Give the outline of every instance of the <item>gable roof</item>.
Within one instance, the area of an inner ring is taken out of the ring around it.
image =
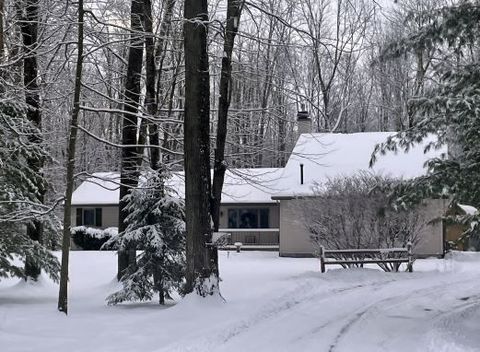
[[[430,158],[439,157],[446,152],[446,147],[424,153],[425,146],[436,139],[432,136],[428,137],[424,142],[411,148],[408,153],[401,151],[396,153],[390,152],[385,155],[379,156],[374,166],[369,169],[369,161],[376,144],[382,143],[395,132],[372,132],[370,133],[336,134],[327,133],[302,134],[299,138],[285,167],[279,168],[229,169],[226,173],[222,199],[222,203],[247,204],[276,202],[271,198],[296,195],[307,195],[313,193],[312,187],[331,178],[343,176],[351,176],[361,171],[365,171],[392,177],[405,179],[417,177],[426,173],[425,162]],[[119,174],[107,172],[93,174],[82,183],[74,192],[72,198],[72,205],[118,205],[119,193]],[[169,185],[175,189],[180,197],[184,197],[184,172],[175,172],[169,181]],[[300,184],[300,164],[303,164],[304,183]]]
[[[279,168],[257,168],[255,169],[233,169],[226,172],[222,197],[222,203],[273,203],[271,195],[282,190],[277,187],[282,174],[283,169]],[[103,172],[93,174],[80,184],[80,186],[73,192],[72,199],[72,205],[117,205],[119,201],[119,185],[120,177],[119,173]],[[184,197],[184,172],[175,172],[167,183],[177,192],[180,197]]]
[[[80,184],[78,188],[76,188],[72,195],[72,205],[115,205],[119,203],[119,174],[111,172],[101,172],[93,174]]]
[[[302,134],[299,138],[285,167],[282,179],[283,185],[290,191],[277,193],[276,196],[291,195],[306,195],[312,193],[312,188],[315,184],[324,182],[332,178],[344,176],[350,176],[363,171],[395,178],[409,179],[426,174],[425,162],[434,157],[439,157],[446,152],[446,148],[424,152],[425,147],[430,143],[436,140],[435,136],[430,136],[421,143],[412,147],[407,154],[403,151],[393,152],[378,156],[376,163],[370,169],[369,164],[372,153],[376,145],[386,141],[388,137],[397,134],[394,132],[372,132],[368,133],[336,134],[328,133]],[[300,167],[303,163],[303,186],[300,182]]]

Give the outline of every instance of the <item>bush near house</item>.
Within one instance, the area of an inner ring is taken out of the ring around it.
[[[118,229],[114,227],[103,229],[92,228],[83,226],[71,227],[71,233],[74,244],[84,250],[93,250],[110,249],[112,250],[117,249],[110,246],[104,249],[103,246],[108,240],[118,235]]]
[[[303,215],[303,222],[311,234],[311,240],[319,250],[321,245],[330,250],[361,249],[377,249],[400,248],[406,247],[408,242],[415,244],[418,240],[418,236],[423,224],[417,212],[413,210],[397,210],[392,207],[388,196],[390,188],[400,181],[366,173],[360,173],[350,177],[336,178],[316,187],[315,196],[306,198],[299,213]],[[378,264],[385,271],[396,271],[397,268]]]

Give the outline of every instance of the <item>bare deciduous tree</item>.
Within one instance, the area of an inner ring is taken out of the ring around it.
[[[333,179],[322,185],[318,185],[314,196],[303,199],[301,203],[301,209],[297,209],[311,235],[312,242],[317,246],[323,246],[328,249],[381,249],[406,247],[407,243],[417,244],[419,233],[424,225],[420,219],[420,215],[414,211],[395,210],[389,205],[388,190],[397,181],[365,173],[361,173],[355,176]],[[385,264],[379,264],[384,270],[389,271],[395,268]]]
[[[71,207],[74,184],[75,155],[77,134],[78,130],[78,120],[80,111],[83,62],[84,40],[84,11],[83,0],[78,0],[78,25],[77,48],[77,60],[75,72],[75,83],[72,114],[70,124],[67,151],[66,186],[64,208],[63,229],[61,270],[58,303],[58,310],[68,315],[68,296],[69,262],[70,238],[71,216]]]

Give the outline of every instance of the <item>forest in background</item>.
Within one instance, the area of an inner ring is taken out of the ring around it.
[[[186,170],[186,206],[187,260],[199,261],[202,280],[215,270],[216,253],[207,249],[207,237],[190,244],[191,234],[210,235],[218,226],[218,209],[225,168],[283,166],[296,139],[296,118],[298,111],[307,111],[312,119],[312,132],[340,133],[374,131],[397,131],[401,133],[377,147],[376,153],[407,148],[433,132],[439,139],[430,149],[448,143],[450,160],[431,160],[427,166],[432,173],[406,186],[407,198],[450,194],[477,206],[479,198],[468,177],[477,172],[476,124],[478,47],[476,37],[478,5],[476,1],[450,1],[298,0],[226,1],[162,0],[102,1],[4,0],[0,2],[0,112],[1,212],[3,251],[0,274],[36,277],[42,268],[57,278],[59,265],[46,250],[59,244],[58,229],[64,227],[64,252],[68,250],[71,194],[76,184],[95,171],[120,171],[120,233],[127,231],[127,194],[137,186],[140,172],[153,168],[164,180],[164,170]],[[134,259],[135,247],[127,247],[119,252],[119,276]],[[14,252],[26,258],[24,270],[9,264]],[[53,215],[63,201],[65,206],[63,225]],[[166,195],[160,180],[159,194]],[[211,185],[210,167],[215,171]]]
[[[405,24],[405,18],[412,11],[419,11],[442,5],[442,1],[405,1],[398,3],[367,0],[313,1],[265,0],[247,2],[243,9],[233,51],[231,102],[229,112],[226,158],[230,167],[278,167],[284,164],[295,141],[295,124],[297,111],[310,111],[313,132],[400,131],[416,123],[408,108],[407,99],[418,94],[431,79],[433,51],[425,50],[383,62],[378,61],[379,55],[389,42],[402,37],[423,25],[412,21]],[[85,44],[82,98],[76,167],[76,174],[100,171],[120,171],[121,128],[130,30],[130,2],[112,1],[85,1]],[[41,0],[39,6],[38,40],[35,51],[38,61],[38,91],[42,114],[42,135],[53,161],[45,169],[54,187],[48,194],[54,197],[64,191],[65,149],[74,83],[76,27],[76,8],[68,2]],[[182,37],[183,1],[168,0],[152,2],[152,37],[155,53],[156,112],[148,112],[145,84],[146,65],[142,66],[142,75],[138,135],[139,144],[148,144],[153,129],[158,127],[162,160],[182,168],[182,146],[184,95],[184,63]],[[21,44],[22,5],[29,1],[6,1],[4,5],[3,67],[8,67],[3,76],[5,87],[20,100],[23,96],[22,58],[27,54]],[[215,131],[226,8],[226,1],[209,2],[208,50],[210,59],[211,115],[211,131]]]

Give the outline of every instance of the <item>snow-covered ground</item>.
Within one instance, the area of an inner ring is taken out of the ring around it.
[[[34,285],[14,280],[0,281],[0,351],[90,351],[142,351],[428,351],[480,351],[480,253],[455,253],[444,260],[437,259],[417,260],[414,266],[415,273],[385,273],[372,269],[343,270],[331,269],[325,274],[319,273],[317,259],[279,258],[277,253],[265,252],[221,253],[222,292],[226,302],[216,299],[203,300],[195,297],[187,297],[175,305],[164,307],[151,303],[106,306],[104,298],[115,289],[116,255],[111,252],[72,252],[69,316],[56,312],[57,286],[44,278]]]

